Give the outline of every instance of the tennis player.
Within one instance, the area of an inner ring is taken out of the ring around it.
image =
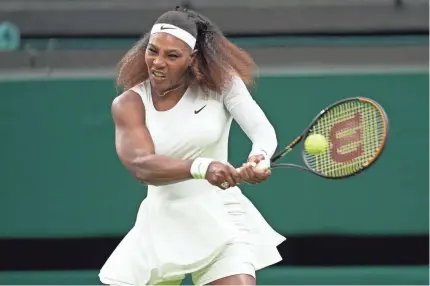
[[[277,145],[276,135],[274,129],[259,106],[252,98],[247,87],[252,84],[253,62],[249,55],[228,41],[212,22],[196,12],[178,8],[161,15],[150,30],[124,57],[119,63],[118,82],[126,91],[113,100],[112,114],[116,130],[116,150],[121,161],[134,177],[148,186],[147,196],[141,204],[135,224],[111,255],[101,270],[99,276],[102,283],[113,285],[179,285],[186,274],[191,274],[194,285],[256,285],[256,271],[281,261],[277,246],[286,239],[272,229],[252,203],[245,197],[237,186],[241,182],[256,184],[263,182],[270,176],[270,172],[259,167],[267,167]],[[252,149],[243,166],[238,170],[228,163],[228,143],[230,127],[234,118],[252,142]]]

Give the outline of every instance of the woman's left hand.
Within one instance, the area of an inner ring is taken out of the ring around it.
[[[264,160],[264,156],[262,155],[254,155],[250,157],[249,156],[248,162],[243,164],[243,165],[239,170],[242,180],[250,184],[258,184],[266,180],[271,174],[271,173],[270,169],[264,169],[256,168],[256,167],[260,161]]]

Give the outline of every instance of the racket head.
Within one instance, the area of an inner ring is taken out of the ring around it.
[[[389,121],[388,117],[382,106],[372,99],[361,97],[354,97],[341,100],[329,106],[323,110],[316,116],[303,135],[302,146],[302,157],[307,167],[314,173],[325,178],[334,179],[344,178],[356,175],[373,165],[381,155],[384,149],[388,137]],[[312,134],[322,134],[328,141],[328,148],[322,153],[318,155],[309,154],[304,147],[304,143],[307,137]]]

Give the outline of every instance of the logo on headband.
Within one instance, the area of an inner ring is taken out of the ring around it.
[[[159,28],[162,30],[172,29],[176,29],[177,28],[171,27],[166,27],[163,25]]]

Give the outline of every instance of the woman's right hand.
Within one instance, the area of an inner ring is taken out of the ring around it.
[[[209,166],[206,173],[206,180],[213,185],[217,186],[222,189],[226,189],[238,185],[242,179],[240,173],[232,166],[230,164],[217,161],[212,161]]]

